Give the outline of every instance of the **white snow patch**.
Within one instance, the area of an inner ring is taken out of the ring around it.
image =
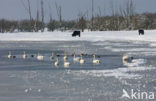
[[[10,33],[6,33],[0,34],[1,39],[0,40],[1,41],[105,41],[109,40],[118,41],[122,40],[131,41],[145,41],[156,42],[155,38],[156,36],[156,30],[147,30],[145,34],[146,35],[140,36],[139,37],[138,32],[137,30],[135,31],[94,31],[92,32],[88,31],[82,32],[82,34],[80,38],[78,37],[72,37],[71,34],[73,33],[68,31],[64,32],[57,31],[51,32],[42,32],[44,33],[38,32],[28,32]]]
[[[135,52],[145,51],[152,52],[156,51],[156,49],[152,48],[154,49],[150,48],[108,48],[111,50],[115,52],[128,51],[137,51]]]

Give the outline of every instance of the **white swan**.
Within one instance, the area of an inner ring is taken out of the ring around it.
[[[128,57],[129,58],[126,54],[123,54],[122,59],[122,61],[128,61]]]
[[[85,62],[86,61],[82,58],[82,54],[81,53],[80,57],[81,55],[80,64],[84,64]]]
[[[12,58],[11,51],[9,51],[8,57],[9,59]]]
[[[67,62],[65,59],[64,63],[64,67],[69,67],[70,66],[70,62]]]
[[[26,59],[27,57],[26,53],[25,52],[24,50],[23,59]]]
[[[129,56],[125,54],[123,54],[122,58],[122,62],[123,61],[131,62],[133,59],[133,57],[131,56]]]
[[[59,62],[58,58],[57,58],[54,64],[57,68],[59,66]]]
[[[74,56],[73,60],[74,62],[78,62],[80,59],[78,56],[77,58],[74,52]]]
[[[51,61],[55,60],[54,59],[54,53],[52,51],[50,58]]]
[[[100,60],[96,59],[95,57],[96,57],[94,53],[93,55],[93,64],[100,64]]]
[[[64,57],[63,58],[65,62],[68,58],[67,59],[67,55],[68,54],[64,53]]]
[[[132,62],[133,58],[134,57],[131,57],[125,54],[123,54],[122,59],[123,65],[127,65],[128,63]]]
[[[44,58],[44,56],[40,55],[39,51],[38,54],[37,59],[39,60],[43,60]]]

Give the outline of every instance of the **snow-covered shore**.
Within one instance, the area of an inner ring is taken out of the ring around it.
[[[113,41],[134,41],[143,41],[156,42],[156,30],[146,30],[144,36],[140,36],[138,35],[138,31],[99,31],[101,32],[96,31],[90,32],[91,31],[86,31],[82,33],[80,38],[78,37],[71,37],[72,32],[67,31],[65,32],[53,31],[55,32],[43,32],[45,33],[37,32],[28,32],[10,33],[0,33],[0,41],[104,41],[108,40]]]

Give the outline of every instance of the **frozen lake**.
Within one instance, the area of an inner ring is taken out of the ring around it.
[[[155,43],[136,41],[97,41],[93,42],[85,41],[68,41],[36,42],[15,42],[17,41],[9,42],[5,42],[1,41],[0,44],[0,100],[5,101],[44,101],[130,101],[126,98],[121,98],[124,89],[128,91],[132,89],[144,91],[156,92],[156,62],[156,48]],[[85,54],[83,58],[86,60],[86,63],[82,65],[78,63],[74,63],[72,53],[75,52],[78,57],[81,53]],[[122,54],[124,53],[128,54],[134,57],[134,62],[123,65],[122,60]],[[56,68],[54,65],[55,59],[53,62],[49,58],[52,52],[60,56],[59,57],[60,66]],[[63,66],[63,55],[65,51],[68,56],[68,60],[71,64],[68,69]],[[101,60],[101,64],[97,65],[92,65],[92,54],[96,54],[97,58]],[[36,58],[38,50],[45,57],[43,61],[38,61]],[[14,59],[7,59],[8,51],[12,51],[10,52],[17,57]],[[22,56],[24,50],[29,57],[23,60]],[[34,57],[30,57],[33,53]]]

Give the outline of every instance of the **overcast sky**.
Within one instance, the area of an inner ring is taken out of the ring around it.
[[[48,21],[49,19],[49,12],[52,11],[53,18],[57,19],[57,15],[56,11],[55,2],[57,2],[57,4],[62,6],[62,11],[63,19],[67,20],[76,19],[79,13],[82,12],[84,13],[88,11],[88,16],[92,15],[91,14],[91,0],[44,0],[45,12],[45,20]],[[14,20],[29,19],[29,16],[23,4],[24,3],[27,7],[27,0],[0,0],[0,19],[3,18],[9,19],[10,20]],[[98,12],[98,8],[100,8],[102,12],[102,15],[106,15],[110,14],[110,5],[111,1],[114,1],[114,4],[115,6],[120,5],[124,5],[126,1],[127,0],[94,0],[94,14],[97,14]],[[151,12],[155,13],[156,11],[156,0],[134,0],[134,1],[136,8],[136,12],[140,13],[145,12]],[[32,14],[34,18],[36,15],[37,7],[40,11],[40,0],[30,0],[31,4]],[[49,5],[51,5],[51,11],[50,9],[49,11]]]

